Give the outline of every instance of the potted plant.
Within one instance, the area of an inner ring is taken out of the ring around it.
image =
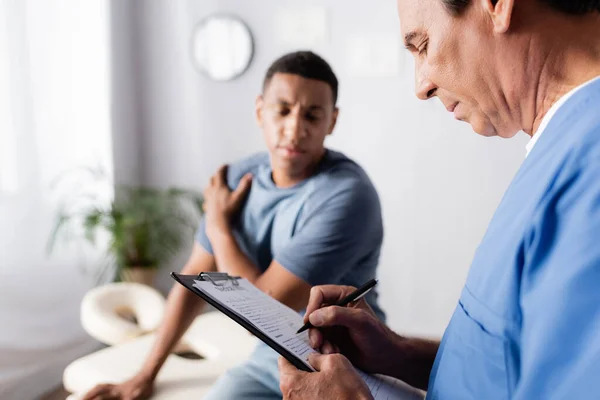
[[[115,280],[133,281],[152,285],[157,268],[167,262],[191,241],[202,213],[202,196],[194,191],[175,188],[162,189],[140,186],[115,186],[115,198],[103,199],[102,192],[106,193],[106,173],[92,169],[82,169],[92,177],[91,184],[77,184],[77,190],[71,191],[69,196],[60,204],[57,217],[49,241],[49,248],[51,252],[59,239],[82,239],[95,246],[99,244],[98,237],[107,247],[108,265],[114,267]]]

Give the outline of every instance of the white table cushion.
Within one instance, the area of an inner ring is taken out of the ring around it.
[[[143,284],[119,282],[97,287],[89,291],[82,300],[80,314],[82,326],[90,336],[105,344],[112,345],[119,344],[131,339],[153,331],[159,327],[164,315],[165,299],[157,290]],[[137,320],[137,324],[126,319],[120,314],[134,314]]]
[[[246,360],[254,349],[257,339],[236,323],[219,312],[212,312],[198,316],[182,340],[205,359],[199,360],[190,360],[174,355],[170,355],[157,377],[154,399],[162,400],[200,398],[205,394],[217,378],[228,369]],[[67,391],[75,393],[84,393],[99,383],[119,383],[135,375],[150,351],[155,339],[155,334],[149,334],[122,344],[107,348],[76,360],[64,370],[63,383]]]

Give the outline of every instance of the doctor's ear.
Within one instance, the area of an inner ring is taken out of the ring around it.
[[[495,2],[492,0],[479,0],[480,4],[484,10],[490,17],[494,27],[494,31],[497,33],[506,33],[510,27],[514,5],[514,0],[496,0]]]

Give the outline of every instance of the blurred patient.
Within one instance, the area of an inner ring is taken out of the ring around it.
[[[310,52],[297,52],[283,56],[272,64],[264,77],[263,92],[256,98],[256,120],[263,133],[267,151],[249,157],[231,165],[222,167],[211,179],[205,194],[205,214],[198,231],[192,253],[181,273],[194,274],[205,271],[218,271],[244,277],[273,297],[300,312],[306,307],[311,286],[326,284],[360,285],[375,276],[383,235],[379,198],[368,177],[359,165],[340,153],[324,148],[324,140],[333,132],[338,115],[337,101],[338,81],[330,66],[319,56]],[[142,399],[151,395],[154,381],[167,356],[204,306],[203,301],[180,285],[175,285],[169,296],[166,315],[152,350],[135,377],[119,385],[99,385],[86,395],[84,399]],[[217,381],[205,399],[281,399],[276,353],[261,342],[248,361],[229,371]],[[371,291],[367,300],[380,319],[385,317],[377,303],[377,293]]]

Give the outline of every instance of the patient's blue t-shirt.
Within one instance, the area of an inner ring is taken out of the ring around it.
[[[266,271],[273,259],[298,277],[311,285],[336,284],[358,286],[375,277],[383,236],[383,229],[380,204],[376,190],[364,170],[356,163],[339,152],[327,150],[315,174],[302,182],[290,188],[278,188],[272,180],[272,172],[268,153],[260,153],[228,166],[228,185],[233,191],[246,173],[253,173],[253,179],[251,188],[238,220],[234,225],[234,234],[241,249],[262,272]],[[207,236],[204,218],[196,235],[196,241],[212,254],[212,248]],[[377,290],[371,290],[365,298],[380,318],[384,319],[384,315],[377,302]]]

